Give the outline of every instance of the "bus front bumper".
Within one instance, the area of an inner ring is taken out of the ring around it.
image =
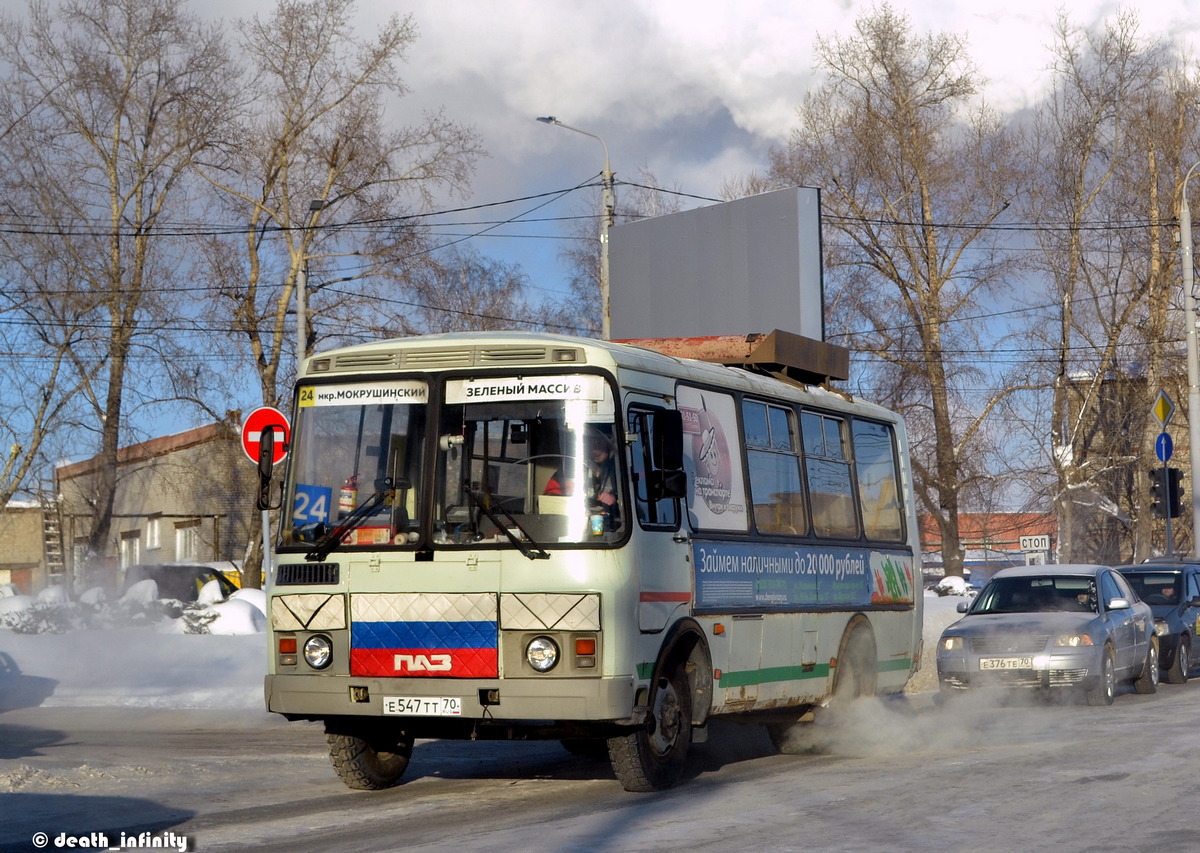
[[[632,676],[620,678],[556,679],[396,679],[340,676],[268,674],[264,686],[267,710],[297,719],[321,719],[333,716],[387,716],[399,719],[402,715],[385,714],[385,699],[456,699],[457,703],[441,703],[440,707],[455,706],[458,719],[526,721],[533,725],[546,721],[629,722],[634,714],[636,683]],[[389,702],[386,707],[395,708],[397,703]]]

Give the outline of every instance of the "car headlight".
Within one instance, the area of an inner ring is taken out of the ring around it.
[[[962,637],[956,636],[947,636],[942,638],[939,644],[939,649],[946,651],[954,651],[963,649],[964,645]]]
[[[332,642],[327,636],[318,634],[308,638],[304,644],[303,651],[304,659],[313,669],[324,669],[332,662]]]
[[[1168,634],[1169,630],[1165,619],[1155,619],[1154,626],[1155,635],[1162,636]]]
[[[1062,634],[1055,638],[1055,646],[1072,647],[1091,646],[1093,643],[1089,635],[1085,633],[1080,633],[1076,634]]]
[[[556,666],[559,658],[559,648],[552,638],[544,636],[538,636],[531,640],[526,647],[526,658],[531,667],[536,671],[541,673],[548,672]]]

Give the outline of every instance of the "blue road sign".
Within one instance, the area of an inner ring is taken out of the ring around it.
[[[1158,435],[1155,443],[1156,453],[1158,460],[1165,463],[1169,461],[1173,452],[1173,444],[1170,434],[1163,432]]]

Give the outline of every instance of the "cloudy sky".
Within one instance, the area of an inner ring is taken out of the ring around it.
[[[664,186],[702,197],[717,197],[722,181],[763,167],[770,147],[784,142],[795,123],[795,107],[813,82],[814,38],[849,35],[855,20],[877,7],[861,0],[502,0],[358,0],[362,34],[391,13],[411,13],[421,33],[402,72],[413,93],[394,108],[400,120],[420,108],[442,106],[450,117],[475,126],[490,156],[479,163],[469,199],[444,199],[445,208],[500,202],[575,186],[600,173],[604,151],[596,140],[534,121],[545,114],[604,138],[617,180],[635,180],[644,167]],[[907,14],[918,32],[942,31],[967,35],[971,53],[989,83],[984,96],[1000,110],[1014,110],[1033,101],[1044,84],[1053,24],[1059,8],[1076,24],[1092,26],[1110,19],[1121,9],[1136,10],[1143,35],[1168,36],[1193,54],[1200,39],[1200,15],[1188,10],[1195,0],[1148,0],[1126,5],[1100,0],[893,0],[892,7]],[[535,210],[541,199],[446,218],[440,230],[445,240],[479,234],[468,241],[483,253],[521,263],[537,287],[560,288],[564,273],[557,256],[563,247],[560,224],[494,224],[497,220],[563,218],[581,213],[588,196],[579,193]],[[271,0],[241,0],[234,15],[270,9]],[[685,207],[705,202],[685,199]]]

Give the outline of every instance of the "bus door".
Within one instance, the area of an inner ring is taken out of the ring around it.
[[[690,542],[686,529],[681,526],[682,513],[681,502],[686,482],[682,469],[682,429],[677,410],[664,408],[662,399],[629,393],[626,397],[628,453],[632,498],[637,527],[631,540],[631,547],[635,548],[640,579],[639,624],[640,631],[652,633],[664,630],[679,610],[688,611],[692,600],[692,575],[690,563]]]

